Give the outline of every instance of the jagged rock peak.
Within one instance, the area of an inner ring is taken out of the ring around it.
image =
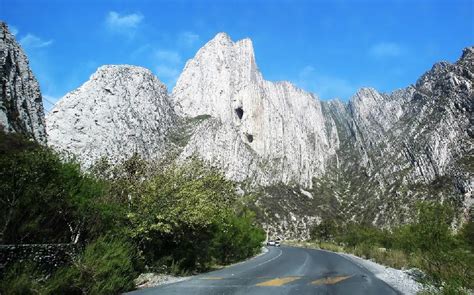
[[[0,21],[0,79],[1,83],[0,92],[0,128],[8,132],[18,132],[32,138],[41,143],[46,143],[46,137],[44,117],[44,110],[39,85],[30,68],[28,59],[13,35],[10,32],[6,23]]]
[[[231,38],[227,33],[223,32],[220,32],[216,34],[215,37],[208,42],[209,44],[216,43],[220,43],[224,42],[228,43],[232,43],[232,39]]]
[[[473,62],[474,60],[474,46],[470,46],[472,47],[468,47],[464,48],[461,58],[461,60],[467,60]]]
[[[98,68],[95,73],[92,74],[90,80],[99,79],[109,79],[104,75],[118,75],[125,76],[140,75],[144,75],[153,76],[153,73],[148,69],[143,67],[132,65],[103,65]],[[159,80],[156,76],[155,79]]]
[[[197,60],[207,61],[211,58],[217,58],[224,63],[230,61],[237,59],[243,59],[247,62],[249,66],[255,67],[255,58],[253,44],[250,38],[245,38],[234,42],[228,34],[222,32],[217,34],[214,38],[207,42],[196,54],[193,60]]]
[[[234,43],[226,33],[220,33],[202,47],[196,54],[194,58],[188,61],[173,90],[172,99],[178,113],[185,116],[195,116],[207,114],[217,117],[224,116],[228,118],[233,114],[230,106],[226,106],[224,111],[222,108],[223,104],[237,95],[240,90],[262,79],[255,62],[255,57],[252,42],[247,38]]]
[[[204,48],[213,47],[217,46],[218,47],[228,46],[228,47],[237,45],[238,46],[244,48],[246,48],[249,53],[254,54],[253,45],[253,44],[250,38],[245,38],[234,42],[228,34],[224,32],[220,32],[203,47]]]
[[[127,158],[136,153],[148,159],[159,157],[164,151],[165,139],[169,129],[174,126],[176,118],[173,108],[169,101],[166,86],[154,75],[147,69],[141,67],[126,65],[107,65],[99,68],[84,85],[64,96],[46,118],[49,142],[54,148],[71,153],[77,157],[87,168],[103,156],[114,162]]]
[[[474,78],[474,47],[468,47],[463,50],[462,56],[456,63],[442,62],[436,63],[430,70],[420,77],[416,83],[416,87],[424,91],[425,94],[431,93],[436,87],[442,87],[444,90],[458,88],[463,89],[469,92],[472,91],[471,85]]]
[[[377,107],[381,102],[384,98],[378,91],[373,88],[366,87],[364,88],[360,88],[351,98],[349,102],[349,108],[355,116],[365,116],[373,110],[377,108]]]
[[[370,87],[364,87],[359,89],[358,89],[356,93],[351,97],[350,102],[353,103],[358,103],[364,101],[368,99],[374,100],[378,100],[381,98],[381,94],[375,89]]]

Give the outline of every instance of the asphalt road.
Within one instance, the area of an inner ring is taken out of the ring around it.
[[[335,253],[325,251],[282,246],[278,248],[274,247],[268,247],[269,251],[265,254],[235,265],[219,270],[195,276],[188,280],[167,285],[135,291],[127,294],[142,295],[161,294],[203,294],[207,295],[220,294],[336,294],[348,294],[352,295],[363,294],[400,294],[384,282],[378,279],[370,272],[347,259]]]

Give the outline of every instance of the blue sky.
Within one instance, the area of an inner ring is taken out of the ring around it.
[[[258,66],[267,80],[287,80],[326,99],[337,97],[347,100],[359,87],[370,86],[386,92],[409,85],[439,60],[456,61],[465,47],[474,45],[474,0],[429,0],[409,1],[405,0],[299,1],[228,0],[202,1],[150,1],[128,0],[115,1],[103,0],[72,1],[60,0],[0,0],[0,18],[8,23],[30,58],[30,63],[40,83],[43,95],[52,102],[84,83],[99,66],[105,64],[134,64],[150,68],[171,90],[186,61],[194,56],[198,49],[219,32],[227,32],[234,40],[249,37],[253,40]]]

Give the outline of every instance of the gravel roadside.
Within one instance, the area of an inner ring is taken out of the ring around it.
[[[384,266],[369,260],[363,259],[357,256],[351,254],[343,253],[336,253],[350,260],[360,266],[366,269],[375,274],[376,277],[382,280],[394,288],[402,293],[407,295],[416,294],[423,290],[423,285],[414,280],[414,278],[409,274],[413,271],[407,270],[400,270],[389,267]]]

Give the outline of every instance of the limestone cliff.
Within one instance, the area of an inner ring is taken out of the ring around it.
[[[16,132],[21,133],[41,143],[46,144],[45,122],[43,104],[39,86],[29,66],[28,59],[13,35],[10,33],[6,24],[0,21],[0,81],[1,85],[0,90],[0,128],[7,132]]]
[[[280,183],[296,183],[306,186],[311,186],[312,177],[323,175],[325,171],[325,162],[335,154],[338,142],[335,134],[326,134],[326,124],[333,124],[323,116],[320,100],[312,94],[298,88],[287,82],[279,82],[275,83],[264,80],[256,64],[252,43],[249,38],[234,43],[227,34],[220,33],[197,52],[194,58],[188,61],[172,93],[172,100],[179,115],[190,117],[210,115],[213,121],[195,133],[184,150],[182,158],[195,154],[223,168],[228,177],[240,181],[250,179],[254,184],[265,185]]]

